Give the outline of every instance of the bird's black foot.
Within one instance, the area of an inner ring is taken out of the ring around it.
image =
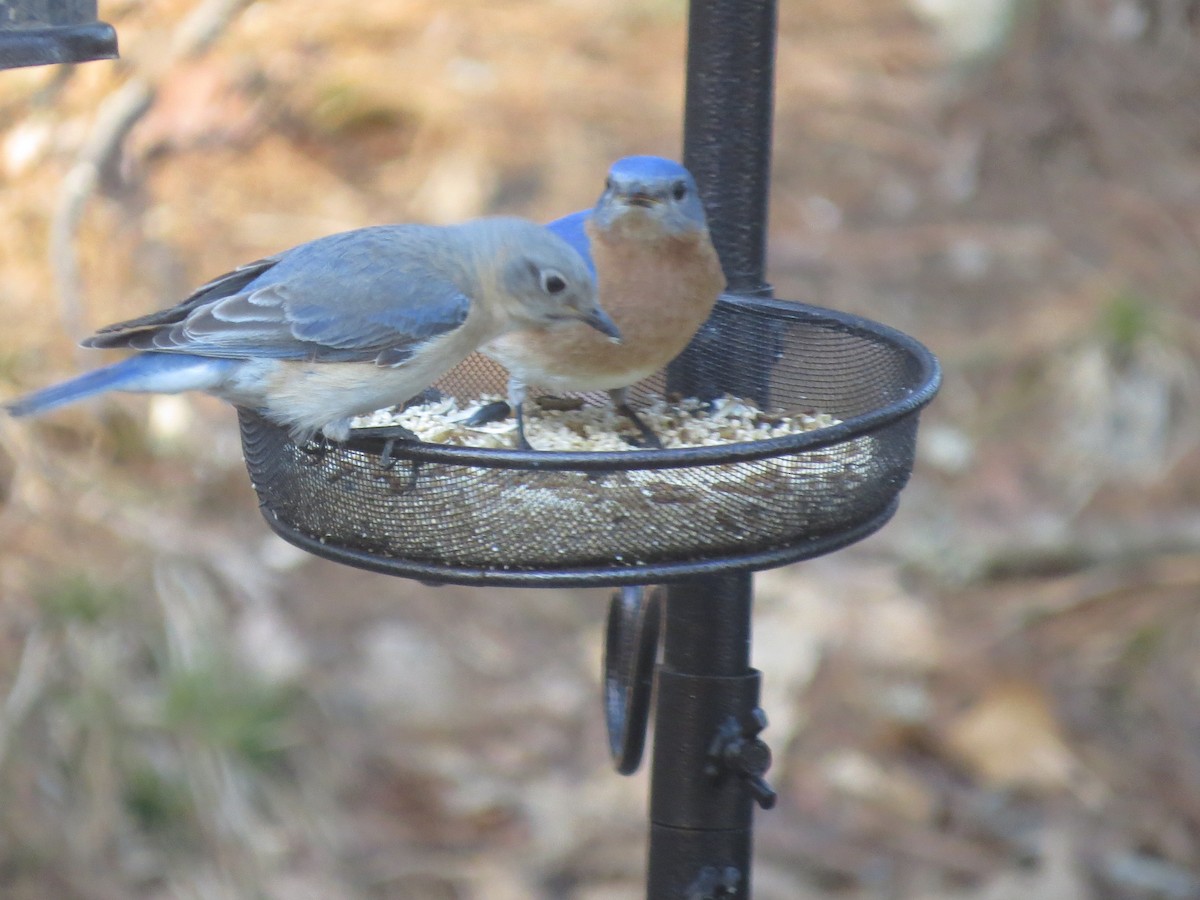
[[[621,404],[617,406],[617,410],[634,424],[640,435],[640,439],[632,442],[636,446],[646,449],[664,449],[661,440],[649,425],[644,422],[628,404]]]
[[[470,416],[461,420],[461,424],[470,427],[476,427],[501,421],[514,414],[513,409],[507,401],[496,401],[480,408]],[[516,448],[525,451],[530,451],[534,449],[527,439],[525,433],[524,425],[523,406],[516,406],[515,415],[517,423]]]
[[[420,438],[410,430],[402,426],[395,425],[362,428],[355,430],[355,437],[378,440],[382,439],[384,443],[380,455],[380,465],[386,470],[393,468],[397,461],[392,456],[392,452],[396,444],[401,441],[412,442],[419,442]]]
[[[512,409],[506,401],[496,401],[480,407],[472,415],[461,420],[461,424],[470,427],[476,427],[502,421],[512,415]]]
[[[524,451],[532,451],[535,449],[530,443],[527,438],[525,429],[524,404],[519,404],[516,408],[515,412],[517,427],[517,433],[516,440],[517,448]]]
[[[314,438],[297,443],[297,448],[308,457],[311,464],[320,464],[337,444],[322,433],[318,433]]]

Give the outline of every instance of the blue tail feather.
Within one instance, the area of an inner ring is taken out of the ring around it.
[[[184,354],[156,353],[151,352],[136,355],[120,362],[91,371],[8,402],[5,407],[10,414],[17,417],[41,414],[107,391],[158,392],[168,393],[194,389],[204,389],[214,386],[231,366],[236,364],[234,360],[201,357]]]

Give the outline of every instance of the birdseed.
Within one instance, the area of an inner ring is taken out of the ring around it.
[[[838,423],[830,414],[813,410],[766,413],[750,402],[727,395],[706,403],[691,397],[673,403],[658,395],[636,409],[640,418],[655,432],[665,450],[764,440],[812,431]],[[633,423],[610,404],[593,405],[551,398],[541,398],[525,404],[525,431],[530,444],[538,450],[594,452],[639,449],[638,433]],[[402,409],[382,410],[353,420],[354,428],[402,425],[425,442],[485,449],[516,448],[517,436],[516,417],[476,426],[464,423],[483,406],[504,398],[492,395],[461,406],[455,397],[447,397]]]

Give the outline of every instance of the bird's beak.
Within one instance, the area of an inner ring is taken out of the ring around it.
[[[581,321],[604,334],[617,343],[621,342],[622,336],[616,324],[606,312],[597,306],[580,317]]]

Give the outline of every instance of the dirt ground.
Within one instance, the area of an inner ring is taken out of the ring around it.
[[[755,665],[763,671],[779,807],[757,818],[754,896],[955,900],[1200,898],[1199,473],[1200,333],[1200,6],[1192,0],[814,0],[781,4],[768,276],[781,296],[866,315],[916,335],[942,358],[946,385],[923,417],[918,466],[895,521],[875,537],[829,557],[756,575]],[[210,398],[118,397],[33,422],[0,421],[0,895],[15,898],[402,898],[406,900],[625,900],[643,895],[646,773],[620,778],[607,762],[598,676],[606,591],[433,588],[312,559],[269,533],[246,479],[233,412]],[[613,158],[679,152],[687,6],[680,0],[306,3],[301,0],[101,2],[121,37],[121,62],[0,72],[0,394],[11,396],[96,362],[73,343],[95,327],[166,305],[228,267],[332,231],[383,221],[445,222],[496,211],[547,219],[592,204]]]

